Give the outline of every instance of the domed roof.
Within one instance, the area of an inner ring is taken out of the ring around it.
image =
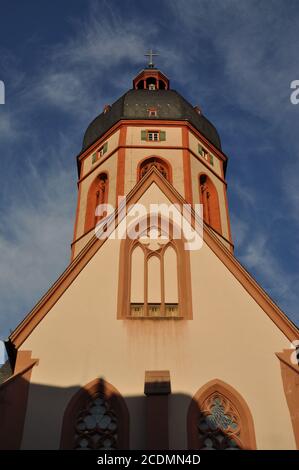
[[[108,108],[91,122],[84,135],[82,151],[86,150],[89,147],[114,125],[121,120],[136,120],[140,119],[145,120],[167,120],[188,121],[205,137],[217,148],[221,150],[221,142],[217,131],[211,122],[200,113],[176,91],[172,90],[166,90],[132,89],[126,93]],[[157,117],[149,116],[149,108],[155,108],[157,111]]]

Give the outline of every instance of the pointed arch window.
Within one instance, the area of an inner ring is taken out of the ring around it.
[[[157,170],[161,173],[163,177],[170,181],[170,167],[168,163],[161,159],[157,157],[150,157],[145,160],[140,164],[139,169],[138,180],[142,179],[147,172],[153,167],[157,168]]]
[[[256,448],[253,421],[250,411],[246,403],[239,393],[227,384],[219,380],[214,380],[209,383],[199,390],[193,399],[189,408],[188,415],[188,434],[189,448],[203,450],[229,450],[252,449]]]
[[[202,411],[199,416],[198,423],[198,432],[199,448],[208,450],[211,449],[240,449],[241,445],[240,436],[241,432],[240,425],[240,418],[238,412],[229,400],[224,396],[217,392],[215,392],[205,400]]]
[[[204,221],[214,229],[221,234],[222,233],[221,226],[220,211],[219,204],[219,200],[217,190],[215,186],[209,177],[205,174],[201,174],[199,178],[200,201],[203,206],[203,217]]]
[[[130,316],[146,316],[151,317],[172,316],[176,317],[180,316],[179,308],[178,289],[178,277],[177,254],[171,242],[162,245],[164,241],[151,241],[144,238],[143,243],[137,241],[132,250],[131,261],[130,312]]]
[[[83,408],[80,409],[76,417],[74,442],[75,441],[74,449],[81,449],[85,450],[90,449],[103,449],[112,450],[117,448],[118,419],[113,409],[103,394],[97,393],[96,395],[87,400]]]
[[[117,390],[110,384],[102,379],[96,379],[77,392],[72,399],[66,409],[63,421],[61,440],[61,448],[66,449],[89,450],[105,450],[124,449],[128,448],[128,431],[129,422],[128,411],[124,400]]]
[[[85,232],[90,230],[105,216],[105,212],[98,216],[96,214],[96,210],[98,206],[102,204],[106,204],[108,200],[108,193],[109,185],[108,174],[105,172],[101,172],[95,179],[91,185],[88,192],[87,201],[86,215],[85,222]]]
[[[184,241],[180,239],[173,239],[166,236],[160,226],[156,227],[147,227],[146,231],[136,240],[126,239],[122,241],[121,250],[119,278],[118,318],[192,318],[190,269],[189,252],[184,249]]]

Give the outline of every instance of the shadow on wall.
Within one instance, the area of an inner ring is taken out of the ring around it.
[[[76,386],[68,388],[53,387],[34,384],[30,384],[30,406],[34,408],[31,419],[28,411],[27,416],[26,431],[23,435],[29,388],[29,381],[21,375],[16,374],[4,382],[0,388],[0,449],[52,449],[56,448],[67,449],[168,449],[255,449],[254,429],[249,429],[252,423],[244,423],[243,410],[236,409],[238,404],[216,386],[216,381],[212,381],[208,387],[203,387],[203,393],[192,398],[186,394],[170,394],[170,384],[156,379],[145,385],[145,396],[123,397],[114,387],[102,379],[96,379],[83,388]],[[183,445],[175,445],[175,434],[181,434]],[[61,408],[61,414],[55,411]]]

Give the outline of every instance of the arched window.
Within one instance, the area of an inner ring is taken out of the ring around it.
[[[221,222],[220,215],[219,202],[217,190],[209,177],[205,174],[201,174],[199,178],[200,192],[200,201],[203,206],[203,218],[205,222],[221,234]]]
[[[101,216],[96,216],[96,210],[98,206],[102,204],[106,204],[108,200],[108,176],[106,172],[101,172],[95,179],[91,185],[88,192],[87,201],[86,215],[85,222],[85,233],[93,228],[94,228],[98,221],[102,219],[105,215],[104,211]]]
[[[140,167],[139,165],[138,180],[139,180],[154,166],[169,182],[170,180],[170,168],[168,164],[163,160],[157,157],[151,157],[141,162]]]
[[[61,440],[61,449],[106,450],[127,449],[129,444],[128,439],[129,424],[128,415],[128,411],[124,400],[116,389],[105,381],[101,379],[97,379],[77,392],[70,402],[65,412],[63,422]]]
[[[147,316],[151,317],[160,316],[179,316],[178,285],[178,275],[177,258],[175,250],[168,243],[166,247],[161,245],[159,241],[152,241],[144,239],[142,243],[137,241],[132,250],[131,263],[131,290],[130,301],[131,307],[130,316]],[[165,259],[167,259],[167,255],[170,250],[174,252],[175,259],[171,267],[173,271],[169,272],[169,266],[165,266]],[[165,280],[169,282],[168,276],[171,276],[174,289],[171,298],[169,295],[169,287],[167,290],[167,299],[165,293]],[[144,276],[140,275],[143,271]]]
[[[131,258],[130,314],[132,317],[144,316],[153,317],[172,316],[176,317],[180,316],[179,310],[178,287],[178,277],[177,254],[171,242],[167,242],[159,237],[155,240],[151,240],[150,237],[145,237],[140,241],[136,241],[132,247]],[[170,285],[173,289],[170,293]]]
[[[118,318],[192,318],[192,309],[189,252],[184,249],[184,239],[174,239],[165,233],[159,224],[156,226],[147,226],[142,234],[136,239],[127,238],[122,241],[120,261],[119,284]],[[170,232],[174,229],[170,227]]]
[[[192,400],[188,413],[188,444],[190,449],[209,450],[223,450],[256,449],[254,429],[252,417],[249,409],[246,403],[239,393],[227,384],[219,380],[214,380],[209,383],[199,390]]]

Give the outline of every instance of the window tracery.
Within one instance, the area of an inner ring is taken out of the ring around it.
[[[135,222],[128,229],[129,233],[134,231],[134,227],[143,227],[137,238],[129,237],[123,239],[121,246],[119,273],[118,308],[117,313],[118,319],[131,318],[178,318],[192,319],[192,311],[190,259],[188,250],[185,250],[185,238],[177,236],[178,227],[174,227],[171,221],[159,219],[153,226],[149,217]]]
[[[240,449],[240,440],[241,436],[240,417],[237,411],[230,401],[225,397],[217,392],[215,392],[205,400],[200,413],[198,421],[198,427],[199,449],[206,450],[226,450],[231,449],[235,450]]]
[[[209,382],[200,388],[190,402],[187,418],[188,440],[188,445],[189,449],[211,450],[227,450],[256,449],[256,443],[253,419],[249,408],[246,402],[240,393],[231,386],[219,379],[214,379]]]
[[[118,423],[116,415],[114,411],[109,403],[102,394],[98,394],[95,396],[88,399],[84,407],[78,413],[75,426],[75,449],[86,450],[93,450],[97,449],[102,450],[112,450],[117,448],[117,439]]]
[[[179,317],[178,283],[178,277],[177,254],[173,244],[170,239],[163,235],[161,229],[156,229],[150,228],[144,236],[140,237],[133,245],[131,255],[131,267],[130,316],[135,317]]]

